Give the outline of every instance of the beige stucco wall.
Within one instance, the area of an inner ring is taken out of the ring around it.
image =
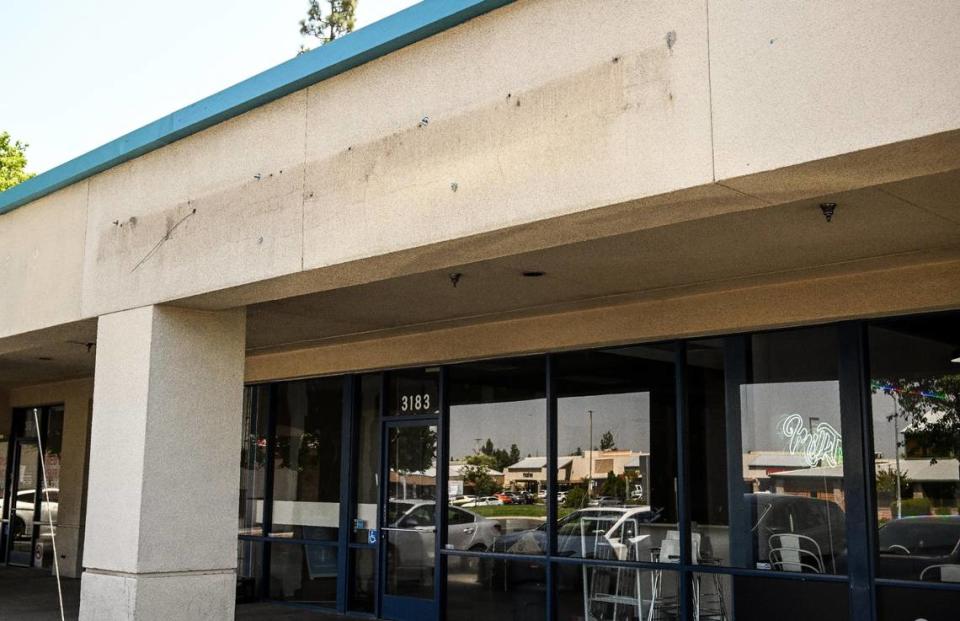
[[[58,507],[57,546],[62,574],[69,577],[79,577],[81,572],[82,544],[84,525],[88,447],[93,388],[93,378],[14,388],[9,393],[9,408],[64,404],[63,439],[61,458],[59,503]]]
[[[87,182],[82,182],[59,191],[0,217],[0,333],[0,338],[75,320],[81,316],[82,274],[86,226]]]
[[[338,287],[372,277],[365,261],[481,235],[609,205],[629,205],[690,187],[745,210],[781,201],[960,167],[955,144],[960,121],[960,45],[953,32],[960,17],[957,3],[888,2],[881,11],[864,2],[810,6],[783,1],[738,3],[611,0],[596,4],[591,20],[569,19],[582,8],[577,0],[525,0],[491,13],[104,172],[0,218],[0,338],[128,308],[204,294],[267,280],[279,284],[255,291],[256,300],[311,292],[322,278],[295,278],[361,260]],[[423,253],[392,264],[393,271],[429,269],[458,260],[457,250],[440,248],[424,263]],[[563,243],[576,231],[550,230],[549,243]],[[896,143],[897,157],[869,148]],[[527,250],[510,237],[507,253]],[[667,199],[658,208],[669,211],[676,205]],[[547,243],[534,234],[525,243]]]

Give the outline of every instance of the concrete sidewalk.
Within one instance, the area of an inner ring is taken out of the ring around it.
[[[8,567],[0,565],[0,621],[60,621],[56,581],[47,570]],[[328,613],[322,613],[286,606],[267,603],[238,605],[235,618],[239,621],[263,620],[268,621],[349,621],[358,618]],[[80,593],[80,579],[62,579],[66,620],[78,620]]]

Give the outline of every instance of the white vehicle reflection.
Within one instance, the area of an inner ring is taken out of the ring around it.
[[[16,495],[15,514],[12,520],[12,532],[14,541],[31,537],[32,529],[34,524],[35,502],[35,490],[20,490]],[[41,492],[40,515],[40,536],[50,536],[50,521],[57,523],[59,488],[49,488]],[[0,498],[0,514],[5,515],[6,510],[2,498]]]
[[[435,502],[424,500],[391,500],[389,504],[390,542],[387,552],[390,557],[389,566],[393,568],[396,580],[429,580],[433,577],[419,575],[424,571],[432,571],[435,554],[436,508]],[[489,551],[501,533],[500,524],[459,507],[447,507],[447,544],[451,549],[474,551]]]
[[[458,506],[465,507],[499,506],[504,504],[501,500],[494,496],[486,496],[484,497],[480,497],[464,503]]]

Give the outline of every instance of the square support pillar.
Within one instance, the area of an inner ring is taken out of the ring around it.
[[[168,307],[150,306],[100,317],[99,321],[92,424],[80,618],[86,620],[163,619],[167,621],[234,618],[239,468],[245,339],[245,311],[207,312]]]

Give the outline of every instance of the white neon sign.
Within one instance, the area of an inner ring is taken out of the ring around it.
[[[826,422],[820,422],[812,430],[807,428],[803,418],[800,414],[794,413],[787,416],[780,425],[780,431],[788,441],[789,452],[793,455],[802,455],[807,465],[813,467],[821,464],[834,467],[842,463],[842,440],[840,432]]]

